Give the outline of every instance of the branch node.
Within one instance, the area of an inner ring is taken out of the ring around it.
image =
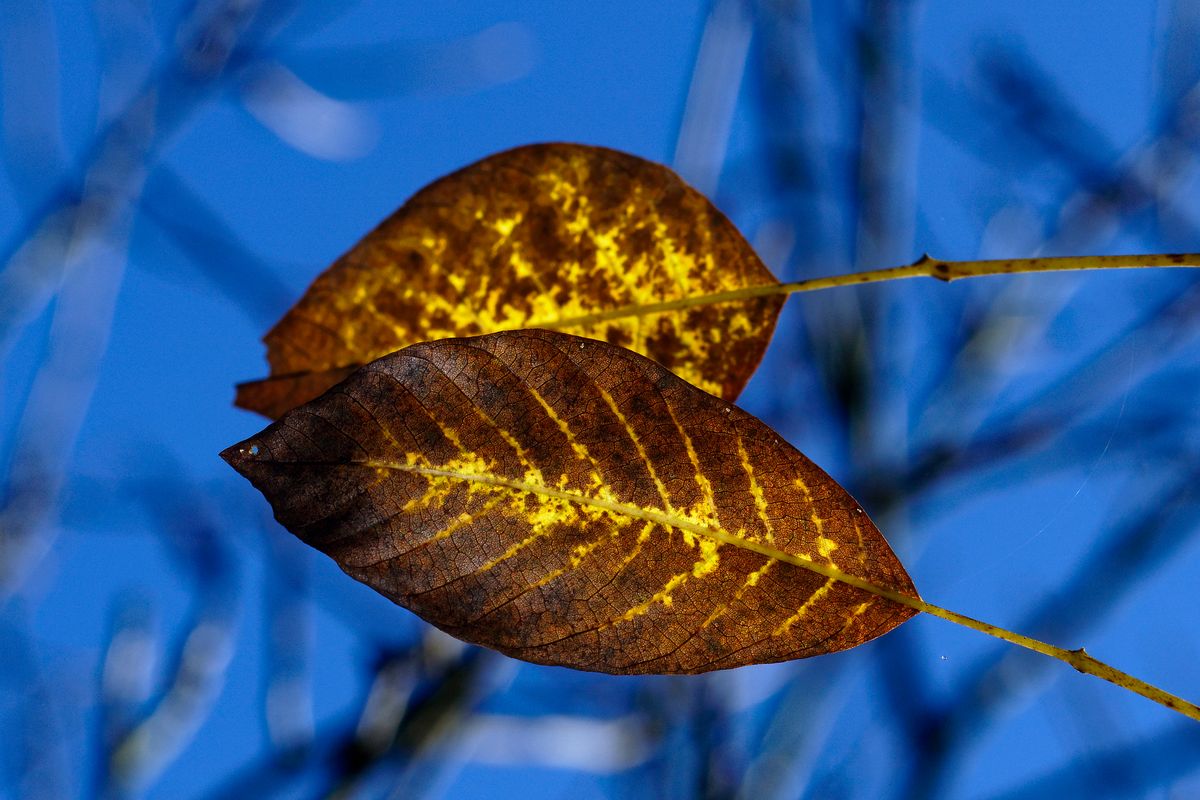
[[[951,268],[951,263],[938,259],[933,258],[926,253],[917,263],[927,267],[931,276],[944,282],[949,282],[962,275],[954,275]]]

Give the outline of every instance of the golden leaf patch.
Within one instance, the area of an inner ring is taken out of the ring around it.
[[[620,345],[649,356],[697,386],[731,400],[739,394],[767,347],[783,298],[776,295],[653,313],[639,310],[642,306],[777,282],[726,216],[666,167],[605,148],[570,144],[524,146],[486,158],[425,187],[320,275],[299,302],[264,336],[271,377],[239,386],[236,404],[272,418],[320,394],[361,365],[415,342],[525,328],[549,327]],[[595,320],[591,316],[624,308],[616,318]]]

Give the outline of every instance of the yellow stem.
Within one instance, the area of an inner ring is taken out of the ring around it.
[[[1098,677],[1142,696],[1152,701],[1200,722],[1200,707],[1195,704],[1115,668],[1093,657],[1083,648],[1068,650],[949,610],[923,601],[873,586],[854,582],[856,586],[874,594],[965,627],[1062,661],[1080,672]]]
[[[1200,268],[1200,253],[1100,256],[1079,256],[969,261],[943,261],[926,255],[909,265],[785,283],[775,283],[654,303],[629,305],[591,314],[529,324],[540,328],[561,329],[589,325],[609,320],[685,309],[697,306],[730,302],[769,296],[782,295],[917,277],[931,277],[947,282],[967,278],[1009,274],[1114,269],[1153,268]]]
[[[1195,720],[1200,722],[1200,707],[1096,659],[1081,648],[1069,650],[967,616],[875,584],[831,566],[751,542],[742,542],[741,546],[853,586],[888,600],[1062,661],[1082,673],[1089,674],[1103,679]]]

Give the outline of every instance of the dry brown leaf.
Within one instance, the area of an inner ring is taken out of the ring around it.
[[[650,360],[610,344],[548,331],[521,331],[417,344],[372,363],[326,394],[221,454],[268,497],[280,522],[306,542],[332,556],[346,572],[453,635],[529,661],[614,673],[688,673],[810,656],[850,648],[892,629],[917,612],[804,566],[825,566],[915,599],[915,587],[883,537],[847,491],[759,420],[692,386]]]
[[[783,297],[754,298],[657,313],[630,312],[617,320],[586,321],[594,313],[777,282],[729,220],[706,199],[664,166],[606,148],[569,144],[524,146],[486,158],[427,186],[319,276],[303,297],[264,338],[271,377],[239,386],[236,404],[272,418],[320,394],[359,366],[415,342],[523,328],[550,327],[625,346],[652,358],[694,384],[731,400],[738,396],[766,349]]]

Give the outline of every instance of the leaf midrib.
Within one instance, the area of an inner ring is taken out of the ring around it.
[[[589,506],[633,518],[677,529],[759,554],[824,576],[911,608],[922,610],[925,604],[921,601],[840,570],[833,566],[819,563],[803,555],[791,553],[730,533],[722,528],[709,526],[653,509],[588,496],[582,493],[489,474],[467,472],[393,462],[372,460],[351,463],[370,468],[400,471],[461,480],[490,486],[501,487]]]
[[[759,284],[703,295],[687,296],[648,303],[635,303],[571,317],[559,317],[552,319],[528,319],[520,323],[514,323],[515,327],[506,327],[480,332],[486,334],[526,329],[568,330],[585,327],[603,322],[649,316],[657,314],[683,310],[699,305],[716,304],[752,299],[779,294],[779,282],[768,284]],[[331,373],[363,366],[363,362],[357,361],[318,369],[305,369],[270,375],[265,379],[247,381],[245,385],[257,384],[277,380],[289,380],[319,374]]]

